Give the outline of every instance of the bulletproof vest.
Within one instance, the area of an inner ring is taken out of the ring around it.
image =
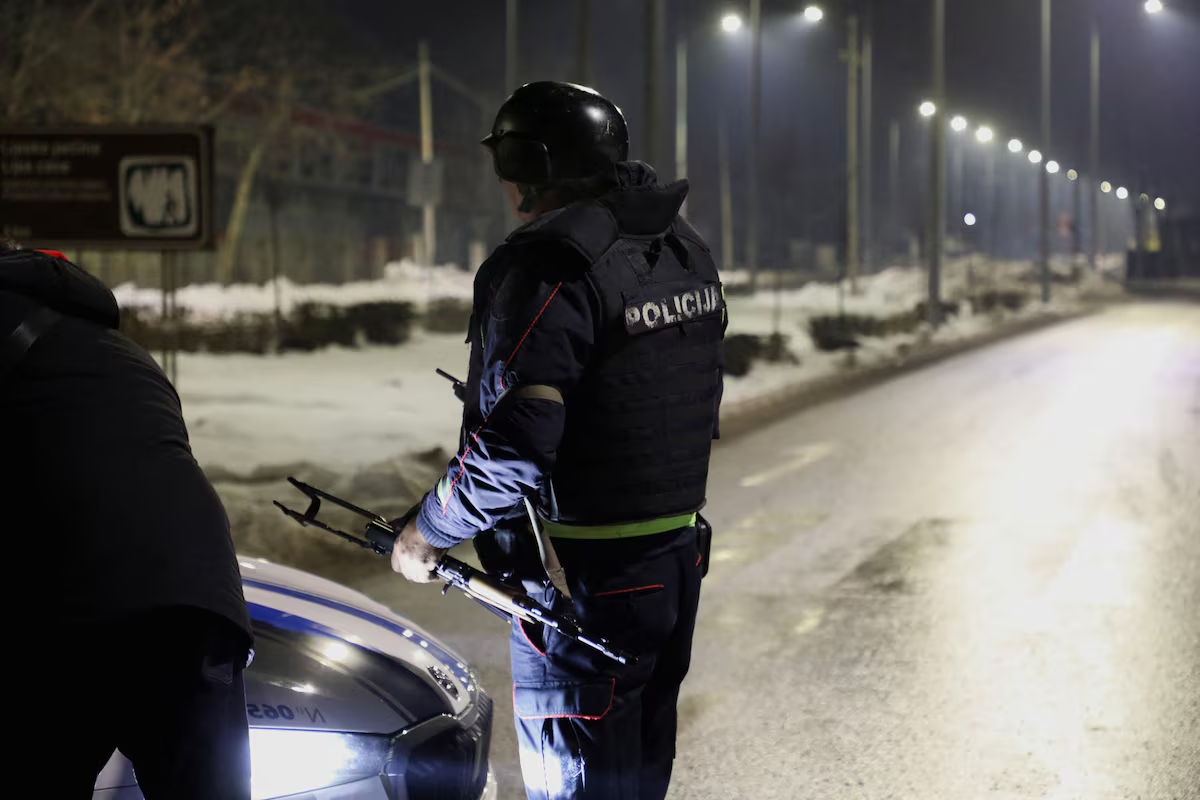
[[[599,302],[595,351],[580,383],[566,395],[566,427],[542,501],[542,511],[550,520],[583,525],[639,521],[696,511],[704,505],[710,452],[719,400],[721,346],[726,308],[716,267],[701,237],[678,215],[667,231],[652,235],[631,235],[622,228],[613,212],[600,201],[576,204],[517,232],[508,242],[515,247],[528,242],[558,242],[578,252]]]

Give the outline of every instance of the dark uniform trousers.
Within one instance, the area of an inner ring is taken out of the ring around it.
[[[129,620],[93,626],[54,629],[58,641],[40,650],[38,671],[30,683],[36,709],[29,709],[28,728],[20,733],[25,743],[17,749],[22,769],[53,786],[45,797],[91,798],[98,774],[118,748],[132,763],[141,792],[149,800],[250,800],[250,758],[243,675],[247,649],[232,639],[242,636],[221,618],[199,609],[173,608],[149,612]]]
[[[515,622],[510,643],[514,684],[513,696],[522,770],[529,800],[585,799],[590,800],[661,800],[666,794],[674,760],[679,690],[688,669],[701,583],[700,553],[694,527],[649,536],[610,540],[554,539],[572,596],[569,602],[555,590],[535,583],[533,597],[556,610],[573,610],[584,628],[639,656],[637,664],[625,667],[586,647],[541,627]]]

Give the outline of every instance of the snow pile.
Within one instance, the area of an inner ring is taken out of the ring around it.
[[[853,365],[863,367],[902,360],[917,348],[933,343],[948,343],[976,337],[1003,323],[1038,316],[1067,314],[1079,309],[1081,301],[1119,294],[1123,257],[1119,254],[1099,257],[1096,272],[1084,271],[1080,280],[1073,283],[1054,282],[1051,304],[1040,304],[1037,267],[1027,262],[992,262],[970,257],[947,259],[943,266],[943,298],[957,304],[957,313],[949,316],[935,332],[922,324],[913,332],[878,338],[861,338],[853,355],[842,352],[823,352],[816,348],[807,331],[812,317],[840,314],[886,317],[912,312],[928,298],[928,272],[922,267],[890,267],[858,280],[858,293],[851,293],[848,280],[840,283],[810,283],[798,289],[778,291],[762,289],[750,296],[727,297],[730,319],[729,333],[763,336],[778,332],[787,338],[787,347],[800,364],[755,362],[748,376],[727,378],[723,408],[728,414],[771,394],[821,378]],[[985,291],[1019,292],[1028,299],[1020,311],[975,313],[967,296]],[[1075,268],[1068,257],[1053,260],[1050,270],[1059,278],[1069,277]]]
[[[386,265],[383,279],[339,284],[297,284],[284,277],[277,280],[281,312],[286,316],[298,305],[308,302],[320,303],[342,307],[374,302],[410,302],[421,308],[436,300],[451,299],[470,301],[473,295],[473,273],[464,272],[453,266],[426,267],[406,259]],[[244,314],[273,314],[276,300],[276,282],[263,284],[194,284],[179,289],[176,294],[176,305],[195,321],[218,321]],[[161,292],[157,289],[139,287],[130,282],[116,287],[113,291],[121,308],[141,308],[156,312],[161,306]]]
[[[736,316],[756,317],[774,307],[805,311],[810,315],[836,313],[887,315],[911,310],[927,296],[927,279],[924,267],[891,267],[859,279],[857,293],[850,293],[848,280],[840,283],[810,283],[798,289],[787,289],[777,293],[767,285],[751,296],[730,296],[730,305],[743,309]],[[298,304],[313,302],[345,307],[370,302],[407,301],[421,308],[441,299],[472,300],[474,273],[450,265],[428,267],[406,259],[386,265],[383,279],[339,284],[297,284],[284,277],[277,282],[281,311],[287,316]],[[176,304],[196,321],[216,321],[244,314],[271,314],[276,303],[276,283],[261,284],[195,284],[178,289]],[[1036,270],[1027,262],[988,262],[980,258],[961,257],[945,260],[943,277],[944,295],[951,299],[973,289],[1028,288],[1036,281]],[[141,308],[154,312],[162,306],[160,290],[127,283],[113,289],[120,307]],[[1123,270],[1123,256],[1115,254],[1100,257],[1099,275],[1088,274],[1084,282],[1110,280]],[[721,279],[726,288],[748,284],[749,274],[746,270],[722,271]],[[1066,276],[1072,271],[1069,259],[1061,258],[1051,264],[1056,276]],[[743,332],[761,332],[756,322]]]
[[[194,454],[205,469],[216,468],[247,476],[264,467],[309,462],[339,472],[437,447],[455,451],[462,408],[453,397],[450,383],[434,372],[438,367],[465,380],[468,351],[461,335],[418,334],[402,347],[328,348],[318,351],[269,357],[241,354],[180,353],[178,388]]]

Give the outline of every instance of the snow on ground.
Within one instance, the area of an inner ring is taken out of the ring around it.
[[[308,461],[339,472],[439,447],[451,452],[456,446],[461,411],[448,383],[433,372],[438,367],[465,379],[468,352],[462,335],[435,335],[419,331],[401,347],[336,348],[278,356],[179,354],[179,388],[195,454],[203,465],[248,475],[259,467]],[[845,312],[884,315],[911,310],[926,295],[926,277],[923,269],[896,267],[862,279],[857,295],[834,284],[813,284],[776,294],[769,290],[729,298],[730,332],[763,335],[773,332],[775,312],[798,364],[756,363],[748,376],[726,381],[725,409],[734,411],[740,403],[844,369],[845,355],[816,351],[806,331],[812,315]],[[469,299],[472,275],[453,268],[427,269],[405,262],[390,267],[384,280],[343,286],[282,286],[288,304],[310,299],[342,304],[390,298],[424,303],[443,296]],[[179,303],[201,316],[217,318],[240,312],[270,310],[273,288],[194,286],[179,290]],[[997,264],[971,276],[977,285],[1032,290],[1029,264]],[[971,314],[968,304],[931,338],[947,342],[981,333],[1005,317]],[[929,333],[863,341],[855,360],[861,365],[897,358],[902,348]],[[966,286],[969,262],[961,258],[946,263],[946,296],[952,297]],[[157,303],[157,293],[126,285],[117,291],[123,305]],[[1055,285],[1058,310],[1070,309],[1082,288]],[[1047,313],[1035,304],[1020,315]]]
[[[448,382],[434,372],[437,367],[465,380],[468,351],[461,335],[418,333],[402,347],[330,348],[311,353],[291,353],[281,356],[179,354],[178,387],[196,459],[205,467],[219,466],[235,473],[250,474],[258,467],[308,461],[338,472],[439,446],[454,451],[462,412]]]

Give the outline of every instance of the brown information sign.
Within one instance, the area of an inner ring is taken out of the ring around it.
[[[0,128],[0,231],[27,246],[61,246],[156,250],[206,249],[212,242],[212,174],[213,128],[154,128]]]

